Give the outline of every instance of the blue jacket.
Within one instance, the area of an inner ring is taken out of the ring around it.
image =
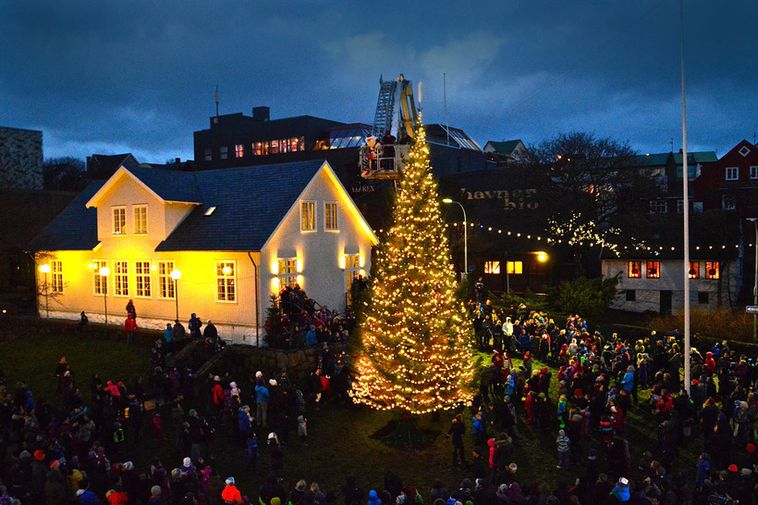
[[[370,489],[367,505],[381,505],[381,500],[378,496],[378,494],[376,490],[372,489],[371,491]]]
[[[79,494],[78,501],[79,505],[100,505],[100,501],[94,492],[88,489],[84,491],[80,496]]]
[[[163,337],[165,342],[170,344],[173,340],[173,330],[168,328],[166,328],[163,333]]]
[[[631,495],[629,486],[622,486],[616,485],[613,489],[610,494],[615,497],[618,501],[623,503],[630,501]]]
[[[238,412],[238,419],[239,431],[244,434],[246,434],[249,432],[251,425],[249,418],[247,414],[243,409]]]
[[[260,384],[255,387],[256,399],[256,403],[261,404],[267,404],[269,400],[270,392],[264,385]]]
[[[631,393],[634,387],[634,371],[627,371],[624,376],[621,382],[622,389],[627,393]]]

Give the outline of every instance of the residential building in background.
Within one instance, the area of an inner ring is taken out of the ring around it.
[[[44,185],[42,166],[43,156],[42,131],[0,126],[0,188],[4,189],[27,190],[42,190]]]

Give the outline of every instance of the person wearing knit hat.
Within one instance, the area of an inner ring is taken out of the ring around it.
[[[729,473],[737,473],[739,470],[736,464],[730,464],[727,469]]]
[[[223,502],[227,505],[239,505],[243,502],[241,494],[239,490],[236,486],[234,477],[231,476],[226,479],[225,483],[226,485],[222,491],[221,496]]]
[[[45,452],[41,449],[36,449],[33,454],[35,460],[40,462],[44,461],[45,457]]]
[[[155,485],[150,488],[150,497],[146,505],[163,505],[162,491],[161,486]]]
[[[270,501],[270,505],[281,505],[281,498],[277,496],[273,496]]]

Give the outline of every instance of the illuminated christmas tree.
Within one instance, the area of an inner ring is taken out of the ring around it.
[[[471,345],[473,331],[462,303],[455,297],[456,282],[444,223],[441,214],[437,183],[431,173],[424,127],[419,122],[416,139],[411,148],[400,178],[393,209],[393,223],[375,260],[375,277],[371,285],[369,305],[360,327],[361,347],[356,363],[356,374],[350,394],[354,401],[380,410],[393,410],[409,414],[421,414],[468,404],[472,397],[473,366]]]

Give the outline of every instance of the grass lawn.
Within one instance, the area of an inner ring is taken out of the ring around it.
[[[390,448],[370,436],[394,417],[389,413],[379,413],[363,408],[340,405],[326,405],[318,412],[309,407],[309,442],[303,447],[293,432],[285,452],[286,487],[290,487],[300,478],[319,482],[323,489],[336,492],[344,482],[345,475],[354,475],[365,490],[381,484],[385,471],[392,471],[399,475],[406,485],[414,485],[425,495],[434,480],[440,479],[449,487],[455,487],[468,473],[451,467],[451,441],[445,436],[452,413],[424,417],[419,420],[420,427],[442,432],[430,447],[412,453]],[[129,380],[148,371],[148,349],[112,341],[41,336],[0,344],[0,365],[10,388],[18,380],[25,380],[38,398],[55,399],[55,382],[53,372],[58,359],[65,354],[76,374],[85,397],[89,395],[89,379],[93,373],[99,373],[102,379],[117,378]],[[542,433],[527,425],[521,416],[515,457],[523,482],[529,483],[541,480],[572,482],[581,470],[556,471],[555,432]],[[244,492],[254,496],[268,472],[267,451],[262,450],[257,471],[244,471],[245,455],[243,449],[232,444],[229,427],[221,427],[213,441],[214,465],[223,477],[234,474]],[[153,455],[159,455],[167,467],[179,466],[183,455],[174,449],[174,429],[165,410],[166,442],[158,444],[153,441],[146,415],[142,443],[125,447],[124,452],[113,457],[112,461],[134,460],[138,465],[145,465]],[[653,449],[656,443],[657,425],[647,405],[648,392],[640,392],[640,403],[627,414],[626,427],[635,467],[643,451]],[[681,445],[676,471],[692,471],[701,446],[701,437]],[[466,456],[470,458],[470,412],[466,411],[464,417],[467,425]],[[485,354],[477,354],[477,364],[484,364],[490,357]],[[556,398],[556,381],[554,377],[550,397]],[[265,434],[261,434],[261,446],[265,441]],[[601,450],[601,469],[605,464]],[[543,366],[536,361],[534,367]]]

